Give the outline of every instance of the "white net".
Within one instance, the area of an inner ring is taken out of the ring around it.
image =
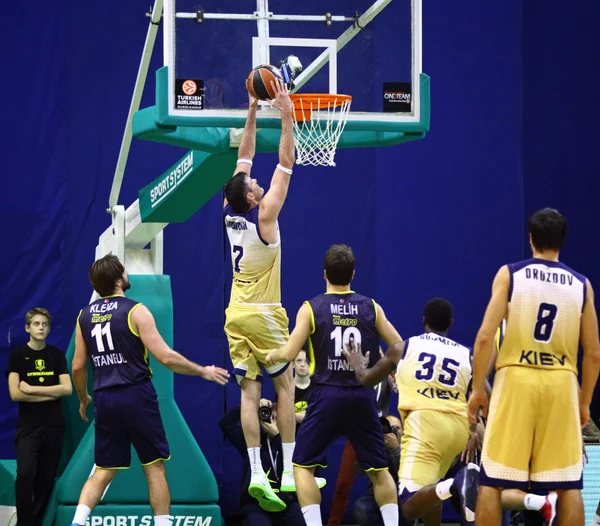
[[[297,164],[319,166],[335,166],[334,158],[338,142],[345,127],[352,100],[349,96],[321,95],[297,95],[293,97],[295,106],[294,135],[297,160]]]

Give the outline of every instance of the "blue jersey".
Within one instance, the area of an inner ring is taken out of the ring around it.
[[[133,310],[141,304],[123,296],[113,296],[97,300],[81,310],[78,321],[87,349],[94,374],[94,391],[111,387],[136,384],[152,378],[152,374],[148,360],[148,353],[139,336],[131,329],[130,316]]]
[[[325,293],[306,302],[311,311],[312,323],[311,333],[309,338],[310,372],[313,383],[349,387],[362,387],[342,353],[348,343],[360,344],[362,354],[370,353],[370,368],[379,360],[379,336],[376,326],[377,312],[374,300],[351,291],[340,293]]]

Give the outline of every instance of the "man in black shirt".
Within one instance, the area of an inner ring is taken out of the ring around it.
[[[28,343],[14,349],[10,354],[7,373],[9,392],[12,400],[19,403],[19,416],[15,440],[15,446],[17,465],[17,475],[15,489],[17,513],[19,526],[41,526],[51,493],[58,467],[63,443],[64,429],[64,420],[60,398],[71,395],[72,387],[64,352],[45,343],[51,327],[51,316],[45,308],[34,308],[27,312],[25,330],[31,335]]]

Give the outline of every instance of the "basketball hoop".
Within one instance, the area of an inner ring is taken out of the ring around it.
[[[337,145],[345,126],[350,108],[352,99],[350,95],[328,94],[294,94],[290,95],[294,108],[293,116],[294,120],[294,135],[297,158],[297,163],[301,165],[326,166],[335,166],[334,158]]]

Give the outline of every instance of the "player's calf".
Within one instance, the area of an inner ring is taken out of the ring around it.
[[[397,526],[399,519],[399,510],[397,500],[397,496],[396,485],[388,469],[382,470],[374,470],[366,471],[373,485],[375,500],[379,506],[384,526]]]
[[[583,526],[585,521],[585,512],[582,498],[580,490],[558,490],[558,519],[557,526]]]

